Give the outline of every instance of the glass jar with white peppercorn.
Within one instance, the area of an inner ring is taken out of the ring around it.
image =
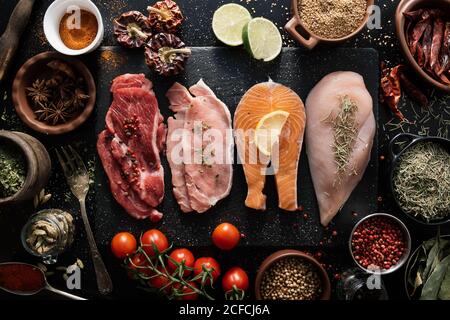
[[[21,237],[22,243],[26,251],[35,256],[41,257],[46,264],[52,264],[56,263],[58,255],[64,252],[73,242],[75,234],[75,229],[73,217],[70,213],[57,209],[45,209],[30,217],[30,218],[22,230]]]

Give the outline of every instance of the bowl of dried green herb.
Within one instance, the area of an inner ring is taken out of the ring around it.
[[[92,112],[95,104],[96,96],[96,88],[94,80],[89,70],[80,60],[54,52],[44,52],[29,59],[19,70],[13,83],[12,97],[17,113],[23,122],[36,131],[51,135],[57,135],[66,133],[76,129],[86,121]]]
[[[434,137],[422,137],[407,133],[402,133],[393,138],[389,144],[389,148],[391,159],[391,190],[394,198],[398,206],[405,215],[422,224],[433,225],[437,225],[450,222],[450,140],[444,138]]]
[[[51,161],[48,153],[43,145],[36,139],[24,133],[0,130],[0,211],[4,207],[24,202],[33,199],[44,187],[48,181],[51,170]]]

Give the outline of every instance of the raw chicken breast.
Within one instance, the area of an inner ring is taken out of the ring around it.
[[[376,129],[376,124],[373,112],[373,103],[372,98],[365,86],[362,76],[353,72],[335,72],[326,76],[313,88],[308,97],[306,103],[307,122],[306,129],[306,144],[308,159],[315,191],[319,206],[322,225],[327,226],[345,203],[354,189],[362,178],[369,161]],[[350,153],[345,171],[338,175],[338,167],[333,149],[335,139],[333,125],[326,120],[337,116],[342,110],[341,106],[343,97],[347,97],[358,106],[355,115],[355,127],[357,131],[357,135]]]

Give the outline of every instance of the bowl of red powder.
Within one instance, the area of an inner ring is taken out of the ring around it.
[[[383,213],[375,213],[365,217],[356,224],[353,229],[350,236],[349,245],[350,253],[355,263],[363,270],[370,273],[385,274],[391,273],[399,269],[407,260],[411,250],[411,239],[409,231],[403,222],[399,219],[391,215]]]

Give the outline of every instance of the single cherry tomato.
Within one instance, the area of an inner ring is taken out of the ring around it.
[[[182,300],[186,300],[186,301],[190,300],[190,301],[194,300],[198,300],[198,293],[197,293],[192,289],[190,287],[185,285],[181,290],[179,290],[181,284],[178,283],[174,285],[174,289],[175,288],[183,294],[177,299]],[[197,286],[195,282],[189,282],[189,285],[195,288],[197,288]]]
[[[141,238],[141,241],[144,251],[151,257],[155,256],[156,254],[153,246],[155,246],[160,253],[166,250],[169,246],[169,245],[168,241],[166,237],[161,231],[154,229],[153,229],[144,233]]]
[[[241,236],[239,230],[233,225],[229,223],[222,223],[216,227],[212,234],[212,240],[215,245],[220,249],[225,250],[230,250],[237,246],[240,240]]]
[[[164,274],[155,276],[148,280],[148,282],[149,286],[156,289],[160,289],[165,288],[162,290],[166,293],[170,293],[171,289],[172,289],[170,285],[169,286],[170,280],[167,275],[165,275],[162,267],[158,267],[158,270]]]
[[[120,259],[123,259],[132,254],[136,251],[137,246],[137,242],[136,239],[131,233],[127,232],[120,232],[114,236],[111,242],[111,249],[114,256]]]
[[[212,283],[211,282],[211,278],[207,278],[206,282],[204,283],[208,284],[213,284],[220,275],[221,271],[219,263],[213,258],[209,257],[203,257],[196,260],[194,266],[194,276],[198,276],[205,269],[212,275],[213,279]],[[201,283],[202,279],[201,278],[197,280],[197,281]]]
[[[248,289],[249,283],[249,279],[247,273],[242,269],[238,267],[233,267],[224,274],[222,281],[222,287],[224,291],[225,292],[229,292],[233,290],[233,288],[239,289],[240,290],[245,291]]]
[[[144,276],[149,277],[153,274],[152,270],[149,268],[144,268],[148,266],[148,262],[146,258],[142,253],[138,253],[133,256],[130,260],[127,265],[129,269],[128,272],[128,276],[133,279],[137,278],[136,277],[136,273],[138,273]],[[143,268],[138,268],[141,267]]]
[[[168,265],[167,265],[169,272],[173,273],[177,269],[177,265],[172,261],[172,259],[178,264],[184,263],[185,267],[193,268],[195,260],[194,256],[190,250],[183,248],[179,249],[177,249],[172,252],[169,257],[168,261]],[[187,276],[191,273],[191,270],[185,270],[183,274],[185,278]]]

